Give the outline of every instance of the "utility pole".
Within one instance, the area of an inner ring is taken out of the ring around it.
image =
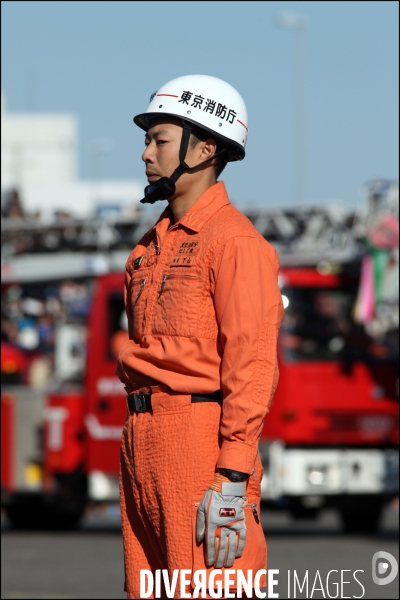
[[[305,136],[304,115],[305,111],[304,100],[305,77],[304,60],[304,32],[306,25],[306,18],[298,14],[290,13],[280,13],[276,19],[278,26],[293,32],[293,118],[292,173],[292,196],[293,204],[304,204],[306,197],[305,172]]]

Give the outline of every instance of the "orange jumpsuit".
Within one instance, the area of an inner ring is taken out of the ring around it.
[[[130,597],[139,598],[139,569],[168,569],[171,579],[174,568],[194,570],[205,569],[202,545],[196,545],[195,530],[197,507],[214,476],[216,468],[226,468],[251,474],[247,487],[248,507],[246,511],[247,540],[243,556],[235,561],[233,569],[253,570],[266,569],[266,545],[261,525],[256,522],[251,505],[255,504],[259,515],[260,487],[262,468],[258,451],[258,442],[264,418],[278,382],[276,348],[278,331],[283,317],[283,309],[277,279],[279,265],[276,251],[257,231],[248,219],[230,204],[223,182],[218,182],[206,191],[177,223],[169,228],[172,214],[168,206],[155,225],[141,240],[129,257],[126,265],[125,298],[130,337],[120,349],[116,372],[124,383],[128,393],[152,390],[152,411],[127,416],[122,436],[120,489],[125,569],[125,589]],[[217,402],[190,403],[190,394],[208,394],[221,389],[223,394],[222,408]],[[174,597],[180,598],[179,579]]]

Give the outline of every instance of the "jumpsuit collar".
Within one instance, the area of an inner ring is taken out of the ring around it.
[[[193,231],[199,233],[206,222],[221,208],[226,205],[230,204],[225,185],[223,181],[219,181],[206,190],[196,201],[179,221],[174,225],[180,225]],[[150,233],[156,229],[161,230],[168,227],[173,213],[168,205],[159,218],[156,224],[151,228]]]

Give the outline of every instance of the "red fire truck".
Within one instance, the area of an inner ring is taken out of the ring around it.
[[[352,314],[359,281],[352,273],[333,274],[319,273],[316,268],[282,268],[281,286],[285,315],[278,343],[280,380],[270,412],[265,420],[260,447],[265,473],[262,483],[262,495],[266,503],[273,507],[290,509],[295,517],[314,517],[322,507],[339,508],[346,531],[372,531],[377,527],[382,505],[398,492],[398,332],[394,332],[383,340],[377,341],[370,337],[363,326],[353,323]]]
[[[285,314],[278,345],[280,381],[271,409],[265,420],[260,446],[264,470],[262,497],[267,506],[289,510],[297,517],[313,517],[321,508],[332,506],[340,510],[346,530],[370,530],[376,528],[383,503],[398,494],[398,365],[398,329],[392,329],[378,339],[371,337],[363,325],[355,323],[352,314],[359,283],[359,262],[336,257],[336,262],[313,257],[305,260],[304,253],[282,258],[280,282]],[[25,526],[71,527],[79,520],[88,502],[118,502],[119,443],[126,410],[124,388],[115,374],[115,358],[118,345],[127,336],[121,318],[124,312],[122,291],[124,277],[121,263],[116,272],[89,277],[75,274],[75,283],[85,281],[91,294],[87,309],[61,321],[55,332],[54,364],[58,376],[45,389],[24,385],[24,373],[18,379],[18,358],[8,354],[2,396],[2,504],[13,524]],[[23,283],[15,273],[8,271],[3,291],[18,281],[21,295],[32,296],[32,282]],[[49,284],[39,273],[34,284],[36,297],[44,297]],[[282,215],[271,216],[265,223],[280,225]],[[30,266],[40,258],[31,256]],[[32,266],[25,279],[32,278]],[[53,287],[57,279],[56,272],[52,277]]]
[[[65,320],[55,330],[54,367],[55,375],[45,387],[26,385],[26,360],[33,369],[41,361],[36,351],[25,359],[25,372],[20,372],[16,356],[11,354],[7,343],[2,358],[2,504],[12,522],[17,526],[60,527],[71,527],[79,520],[88,502],[118,501],[119,442],[126,413],[125,390],[115,374],[115,356],[118,345],[127,333],[120,321],[124,311],[122,291],[124,278],[123,271],[88,279],[75,278],[77,286],[84,284],[90,289],[91,297],[87,312]],[[49,282],[35,282],[34,288],[37,299],[41,297]],[[32,285],[22,286],[22,294],[29,293],[32,297]],[[51,281],[53,289],[57,282]]]

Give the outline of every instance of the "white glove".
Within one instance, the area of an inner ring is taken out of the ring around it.
[[[203,497],[198,509],[196,528],[197,543],[201,543],[205,539],[205,558],[207,566],[214,566],[215,568],[232,567],[234,560],[242,555],[246,540],[246,529],[244,508],[248,502],[245,496],[245,482],[231,482],[228,478],[216,473],[213,481]]]

